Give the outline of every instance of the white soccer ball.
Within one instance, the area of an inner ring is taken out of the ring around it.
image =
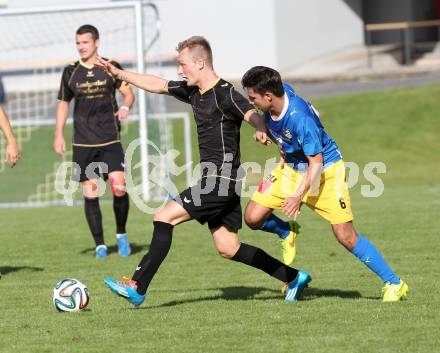
[[[54,286],[53,293],[53,301],[55,308],[59,311],[67,312],[71,312],[80,311],[86,308],[89,302],[89,298],[88,289],[85,285],[76,279],[63,279]]]

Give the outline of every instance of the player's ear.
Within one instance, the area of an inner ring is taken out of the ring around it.
[[[99,38],[95,40],[95,44],[98,48],[100,44],[100,39]]]
[[[264,97],[267,101],[271,102],[273,98],[273,94],[270,92],[265,92],[264,95]]]
[[[203,69],[205,65],[205,61],[201,58],[200,58],[196,60],[196,66],[198,70],[202,70]]]

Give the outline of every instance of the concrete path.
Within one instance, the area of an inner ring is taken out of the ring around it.
[[[307,99],[333,96],[351,93],[367,92],[371,91],[403,87],[412,87],[437,83],[440,83],[440,72],[432,72],[401,77],[386,77],[380,80],[376,79],[372,80],[364,79],[345,81],[329,81],[308,83],[300,82],[296,83],[293,81],[291,82],[297,93],[301,96]]]

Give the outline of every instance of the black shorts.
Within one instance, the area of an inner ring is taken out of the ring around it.
[[[101,177],[105,180],[107,179],[109,173],[116,171],[125,171],[124,157],[124,153],[121,142],[111,144],[97,147],[91,147],[73,146],[73,156],[72,160],[73,164],[72,179],[80,182]],[[93,165],[89,167],[90,163],[96,163],[96,166]]]
[[[210,229],[216,228],[224,224],[236,232],[242,227],[242,211],[240,202],[241,182],[236,181],[223,178],[213,177],[208,178],[203,178],[197,182],[197,184],[181,192],[175,199],[190,215],[194,219],[203,224],[207,222]]]

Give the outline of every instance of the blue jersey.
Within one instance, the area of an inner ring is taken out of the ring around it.
[[[287,84],[283,84],[287,101],[283,110],[278,119],[274,120],[269,112],[264,113],[264,117],[269,130],[273,137],[277,142],[279,147],[285,154],[285,160],[287,164],[296,170],[307,170],[308,162],[306,155],[313,156],[322,152],[324,168],[342,159],[342,156],[335,141],[324,131],[324,127],[321,123],[317,112],[312,105],[296,95],[292,87]]]

